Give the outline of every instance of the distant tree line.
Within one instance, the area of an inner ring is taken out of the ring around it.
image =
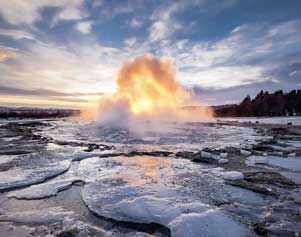
[[[249,94],[239,105],[230,105],[213,107],[216,116],[221,117],[235,117],[266,116],[290,116],[294,115],[299,116],[301,115],[301,90],[293,90],[289,93],[285,93],[281,90],[280,90],[270,94],[268,91],[262,91],[252,100]]]
[[[39,119],[48,118],[57,118],[75,116],[80,114],[80,110],[62,109],[26,109],[22,108],[20,109],[16,108],[4,107],[0,107],[0,119],[22,118],[35,118]]]

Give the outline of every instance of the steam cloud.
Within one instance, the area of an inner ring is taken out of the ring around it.
[[[103,97],[100,102],[99,107],[99,120],[101,124],[112,127],[119,128],[135,128],[137,131],[137,126],[141,126],[141,121],[151,121],[155,123],[166,121],[174,121],[178,122],[195,121],[201,122],[205,121],[212,120],[212,110],[204,106],[192,110],[184,109],[187,101],[191,101],[192,95],[186,90],[184,90],[176,80],[176,71],[168,60],[158,59],[150,55],[143,55],[125,63],[118,73],[117,84],[117,89],[115,93]]]

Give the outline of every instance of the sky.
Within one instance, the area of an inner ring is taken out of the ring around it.
[[[204,104],[211,105],[238,103],[247,95],[255,96],[260,90],[274,91],[280,89],[287,91],[301,87],[301,0],[185,0],[180,1],[164,0],[11,0],[0,0],[0,106],[66,107],[71,108],[85,107],[90,103],[97,100],[104,94],[114,92],[117,72],[124,62],[142,54],[151,54],[157,57],[168,58],[177,70],[177,79],[183,87],[191,91],[196,99]]]

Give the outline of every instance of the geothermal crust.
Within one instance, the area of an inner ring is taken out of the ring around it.
[[[170,129],[161,133],[150,129],[143,134],[136,134],[124,129],[115,129],[100,125],[94,122],[69,120],[6,122],[0,124],[0,232],[7,236],[200,236],[297,236],[300,232],[301,139],[301,130],[299,126],[270,125],[230,122],[208,123],[179,123],[165,124]]]

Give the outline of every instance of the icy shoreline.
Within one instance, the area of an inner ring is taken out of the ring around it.
[[[261,127],[241,126],[231,122],[220,124],[189,124],[185,125],[173,124],[169,134],[146,133],[143,137],[120,131],[100,127],[96,124],[71,120],[56,120],[52,121],[34,121],[0,124],[0,145],[2,149],[0,156],[0,189],[0,221],[16,227],[21,223],[31,229],[26,236],[40,236],[44,233],[77,233],[98,233],[102,236],[154,236],[197,236],[201,233],[206,236],[244,236],[292,234],[299,234],[300,187],[301,173],[298,167],[301,157],[301,132],[298,127],[290,126],[278,128],[274,126]],[[82,209],[85,214],[81,216],[76,215],[78,202],[82,202]],[[73,190],[80,190],[72,197]],[[38,203],[45,208],[36,208]],[[24,218],[29,215],[29,219]]]

